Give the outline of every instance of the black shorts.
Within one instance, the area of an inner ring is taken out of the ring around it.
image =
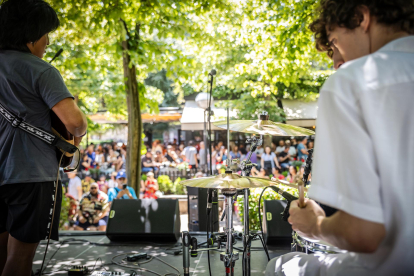
[[[38,183],[30,183],[8,184],[0,186],[0,233],[7,231],[11,236],[22,242],[31,243],[35,243],[48,238],[52,219],[52,215],[55,192],[55,182],[40,182]],[[57,197],[51,239],[58,241],[58,234],[59,222],[62,198],[62,189],[60,181],[57,186]]]

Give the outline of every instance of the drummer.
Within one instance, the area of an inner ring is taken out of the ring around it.
[[[315,158],[313,162],[313,183],[308,195],[317,201],[338,209],[329,219],[314,200],[306,200],[306,208],[300,209],[297,200],[291,203],[289,221],[300,236],[325,241],[350,253],[327,255],[307,255],[303,253],[290,253],[270,261],[265,275],[410,275],[414,270],[414,217],[411,213],[414,208],[414,169],[414,120],[414,110],[412,106],[414,99],[414,37],[409,35],[414,25],[414,6],[412,1],[396,0],[322,0],[319,18],[310,25],[315,34],[318,50],[329,50],[333,44],[347,63],[326,81],[320,92],[315,151]]]

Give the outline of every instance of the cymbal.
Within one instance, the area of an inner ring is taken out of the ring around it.
[[[263,135],[282,136],[306,136],[313,135],[316,133],[314,131],[299,127],[291,125],[281,123],[268,120],[260,120],[229,120],[229,129],[233,131],[255,134]],[[223,121],[214,122],[213,124],[220,128],[227,129],[227,121],[223,120]]]
[[[296,184],[290,183],[287,181],[274,178],[271,179],[272,182],[276,182],[276,184],[280,184],[288,187],[294,188],[299,190],[299,186]],[[306,193],[308,190],[308,189],[304,187],[303,189]]]
[[[265,178],[251,177],[241,176],[237,174],[231,173],[225,173],[215,176],[198,178],[181,181],[179,184],[189,187],[207,188],[226,189],[236,189],[255,188],[259,188],[276,185],[276,182],[273,182],[269,179]]]

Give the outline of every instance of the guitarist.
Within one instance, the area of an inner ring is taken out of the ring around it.
[[[44,0],[8,0],[0,2],[0,102],[6,109],[26,122],[51,133],[50,109],[54,112],[65,125],[67,130],[75,136],[75,145],[79,145],[82,136],[86,133],[87,123],[85,115],[81,112],[67,88],[58,70],[42,59],[49,42],[48,34],[59,26],[59,21],[54,10]],[[15,275],[30,276],[34,256],[39,240],[48,239],[55,192],[57,187],[57,195],[54,221],[50,238],[57,240],[61,199],[61,183],[56,183],[58,164],[54,147],[10,124],[4,117],[0,115],[0,272],[2,276]]]

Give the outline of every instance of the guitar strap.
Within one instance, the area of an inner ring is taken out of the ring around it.
[[[25,122],[20,118],[16,116],[8,110],[0,103],[0,113],[14,128],[18,128],[43,141],[50,145],[55,146],[60,149],[70,154],[74,154],[78,150],[77,147],[60,138],[60,137],[45,131]]]

